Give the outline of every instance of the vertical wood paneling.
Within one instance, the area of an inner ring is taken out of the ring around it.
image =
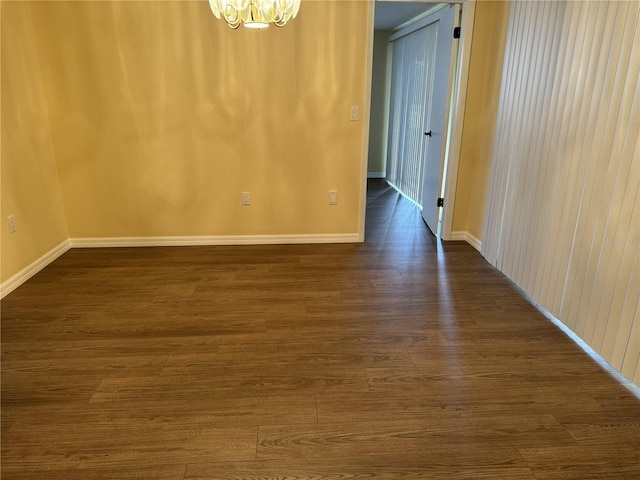
[[[587,183],[589,176],[589,170],[593,171],[591,157],[588,153],[592,146],[595,119],[598,115],[599,97],[601,90],[595,93],[596,73],[603,70],[597,64],[598,55],[604,29],[605,22],[595,20],[606,18],[606,14],[601,7],[607,4],[603,3],[591,3],[586,25],[585,37],[582,41],[582,63],[578,80],[580,88],[575,91],[574,103],[580,103],[577,127],[576,139],[572,143],[572,156],[569,161],[573,164],[577,164],[577,173],[574,184],[574,189],[568,199],[571,222],[567,222],[567,227],[576,230],[580,228],[579,216],[585,196],[589,190]],[[568,275],[560,271],[558,277],[559,282],[554,297],[554,303],[560,310],[560,316],[566,319],[568,325],[573,326],[572,318],[565,312],[564,294],[569,284],[575,285],[576,281],[571,281],[573,267],[584,268],[580,262],[571,262],[574,257],[580,257],[579,244],[581,239],[590,236],[586,231],[580,235],[571,235],[571,242],[568,246],[568,252],[564,255],[567,259]],[[579,293],[576,297],[569,295],[569,299],[580,298]],[[580,279],[584,279],[584,275],[576,275]]]
[[[601,193],[605,182],[608,162],[598,161],[603,151],[603,143],[606,152],[610,151],[614,135],[615,122],[610,121],[614,103],[597,102],[598,108],[594,117],[596,121],[594,132],[608,132],[604,135],[593,136],[589,162],[590,169],[587,174],[578,225],[582,233],[574,246],[577,258],[589,258],[585,264],[574,262],[567,278],[566,293],[567,300],[564,306],[568,326],[574,327],[578,318],[580,305],[585,303],[589,297],[579,295],[580,291],[589,291],[593,286],[596,264],[593,260],[593,248],[599,248],[604,234],[603,227],[598,225],[597,218],[591,213],[598,209],[602,199]],[[592,95],[610,98],[614,95],[613,88],[621,38],[617,33],[623,30],[627,8],[619,8],[617,12],[613,4],[606,23],[605,37],[613,40],[609,45],[602,43],[600,50],[600,65],[604,65],[604,74],[599,77],[602,81],[596,84],[592,90]],[[582,331],[578,330],[577,333],[583,335]]]
[[[534,264],[539,263],[539,271],[536,277],[535,292],[536,298],[543,299],[547,295],[553,261],[552,253],[557,245],[557,237],[555,233],[558,229],[560,222],[558,204],[558,184],[566,184],[568,172],[562,163],[555,161],[558,155],[561,139],[565,138],[564,131],[568,123],[563,121],[566,115],[567,105],[565,101],[570,90],[566,78],[570,70],[571,64],[570,60],[578,17],[573,10],[567,11],[566,3],[560,3],[560,7],[563,13],[563,22],[558,25],[557,29],[560,33],[559,43],[561,52],[555,65],[554,88],[558,90],[558,95],[553,99],[557,106],[553,117],[546,119],[547,128],[551,129],[550,149],[547,154],[552,168],[547,173],[549,184],[546,200],[548,206],[545,212],[544,228],[541,232],[541,256],[531,262]]]
[[[520,52],[524,51],[530,62],[519,62],[519,70],[522,74],[519,84],[519,106],[516,111],[522,114],[522,122],[512,122],[514,130],[513,138],[526,144],[528,140],[527,132],[530,131],[532,94],[534,88],[533,83],[536,76],[536,61],[537,53],[535,31],[540,18],[534,18],[534,28],[526,28],[522,40],[522,46]],[[512,169],[512,177],[514,186],[511,190],[510,204],[512,209],[510,215],[514,220],[510,224],[505,241],[505,268],[513,277],[517,278],[517,271],[514,264],[520,244],[519,240],[520,232],[520,221],[525,214],[526,202],[523,194],[524,180],[528,178],[527,170],[530,166],[530,162],[518,162],[515,169]],[[527,8],[528,12],[525,16],[525,22],[531,9]],[[528,153],[528,149],[523,145],[523,151]]]
[[[552,259],[550,279],[547,284],[546,301],[550,311],[560,318],[559,310],[564,277],[571,252],[572,236],[575,225],[575,213],[572,208],[572,201],[578,193],[576,187],[580,169],[584,167],[584,158],[575,155],[578,148],[579,125],[583,114],[584,81],[578,74],[586,68],[584,53],[584,41],[587,31],[587,14],[593,3],[577,3],[577,22],[573,47],[569,52],[568,62],[571,67],[568,77],[561,79],[568,82],[569,88],[565,103],[565,117],[563,123],[566,127],[557,159],[567,167],[563,169],[568,173],[563,183],[558,185],[560,191],[556,193],[560,200],[559,205],[557,241],[550,253]]]
[[[549,39],[549,54],[544,57],[548,59],[544,93],[539,100],[543,107],[542,113],[538,119],[536,129],[533,133],[537,137],[535,157],[540,159],[540,166],[536,180],[534,201],[534,205],[538,206],[532,218],[532,228],[539,232],[546,228],[550,209],[549,193],[553,180],[549,174],[550,170],[553,166],[549,153],[552,146],[551,139],[556,129],[547,128],[548,123],[556,116],[559,109],[559,85],[555,80],[559,73],[560,69],[554,67],[564,53],[562,46],[562,28],[565,9],[557,3],[549,3],[551,11],[551,21],[546,26],[544,37]],[[544,235],[528,236],[525,250],[524,265],[528,270],[524,281],[530,290],[534,292],[540,292],[540,281],[541,265],[535,261],[540,258]]]
[[[494,150],[493,167],[482,254],[548,310],[573,330],[631,380],[638,384],[640,375],[640,325],[637,319],[640,294],[640,85],[640,37],[639,30],[640,2],[512,2]]]
[[[542,119],[548,117],[549,103],[544,100],[548,98],[550,85],[549,76],[551,71],[549,59],[553,57],[552,50],[554,43],[548,41],[542,43],[538,49],[535,64],[534,72],[539,72],[539,75],[530,75],[537,81],[531,97],[531,102],[535,110],[529,117],[531,123],[528,131],[540,133],[536,135],[529,135],[527,141],[527,147],[530,157],[533,161],[528,162],[529,171],[523,181],[523,186],[527,188],[526,212],[531,212],[534,205],[540,202],[539,194],[543,189],[544,175],[539,174],[546,166],[544,161],[534,161],[540,157],[540,148],[543,143],[545,130],[541,128]],[[520,283],[526,283],[531,271],[530,265],[533,248],[533,237],[527,235],[518,242],[519,251],[516,255],[517,262],[516,277]],[[557,5],[552,3],[546,3],[539,29],[544,32],[543,38],[549,36],[553,39],[553,31],[555,27]],[[525,223],[532,222],[538,223],[537,214],[530,218],[522,214],[519,220],[520,226],[518,231],[523,231]],[[536,41],[541,42],[540,35]],[[532,179],[527,184],[527,179]]]

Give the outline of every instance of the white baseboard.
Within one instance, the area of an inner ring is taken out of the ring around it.
[[[481,251],[482,242],[474,236],[468,232],[464,231],[455,231],[451,233],[451,240],[458,241],[465,241],[473,247],[479,252]]]
[[[57,246],[2,283],[0,286],[0,298],[3,298],[28,280],[66,252],[71,248],[70,240],[65,240]]]
[[[236,245],[285,244],[307,244],[330,243],[356,243],[361,242],[357,233],[351,234],[329,234],[307,235],[251,235],[229,236],[202,236],[148,237],[116,237],[94,238],[70,238],[70,244],[72,248],[123,247],[175,246]]]
[[[452,231],[451,233],[450,240],[453,241],[466,241],[467,237],[467,232],[461,231]]]
[[[478,238],[467,232],[467,236],[466,241],[479,252],[480,252],[482,247],[482,243]]]
[[[257,235],[235,236],[204,236],[152,237],[124,237],[102,238],[73,238],[66,240],[5,281],[0,284],[0,298],[3,298],[28,280],[71,248],[125,247],[172,246],[238,245],[281,244],[355,243],[361,242],[358,234],[347,234],[292,235]]]
[[[386,178],[386,172],[368,172],[367,174],[367,178],[382,178],[382,179]]]

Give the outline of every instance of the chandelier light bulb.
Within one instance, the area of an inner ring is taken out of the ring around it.
[[[290,20],[296,17],[300,7],[301,0],[209,0],[210,7],[215,17],[219,19],[223,19],[232,29],[236,29],[242,24],[246,27],[255,29],[266,28],[272,23],[279,27],[283,26]]]

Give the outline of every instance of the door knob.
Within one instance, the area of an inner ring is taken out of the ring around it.
[[[424,133],[426,137],[427,136],[431,137],[432,136],[432,132],[431,130],[429,131]]]

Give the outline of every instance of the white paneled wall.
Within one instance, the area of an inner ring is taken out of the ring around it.
[[[501,96],[495,140],[489,205],[482,250],[484,256],[538,302],[569,327],[629,379],[640,385],[640,53],[640,1],[553,2],[522,1],[512,3],[505,56]]]

